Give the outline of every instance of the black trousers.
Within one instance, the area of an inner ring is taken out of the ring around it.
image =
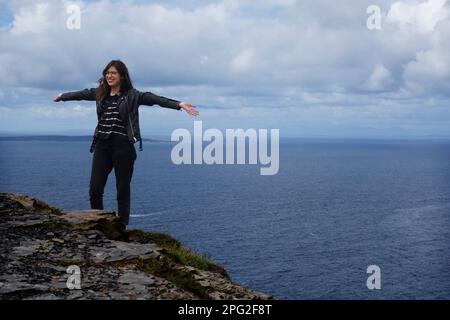
[[[103,196],[105,187],[109,173],[114,169],[116,179],[116,183],[118,207],[118,214],[124,224],[127,225],[129,221],[131,196],[130,195],[130,185],[132,177],[134,164],[137,157],[136,151],[134,145],[128,141],[128,138],[117,134],[111,134],[107,140],[97,140],[93,156],[89,193],[91,209],[103,209]]]

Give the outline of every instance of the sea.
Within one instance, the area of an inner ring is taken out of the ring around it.
[[[208,257],[225,268],[233,281],[242,285],[286,300],[341,299],[450,299],[450,141],[442,139],[367,139],[281,138],[279,148],[279,172],[274,175],[260,175],[261,164],[209,165],[205,164],[177,165],[171,161],[171,151],[174,145],[170,142],[144,142],[144,150],[140,152],[136,143],[137,158],[131,184],[132,202],[129,228],[168,233],[193,250]],[[0,141],[0,192],[18,193],[36,197],[65,210],[90,209],[88,192],[92,155],[89,151],[90,141],[17,141],[5,139]],[[104,199],[105,209],[117,209],[114,170],[106,185]]]

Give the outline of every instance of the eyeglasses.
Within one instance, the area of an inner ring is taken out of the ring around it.
[[[115,71],[109,72],[109,71],[105,73],[105,76],[110,75],[116,75],[119,73]]]

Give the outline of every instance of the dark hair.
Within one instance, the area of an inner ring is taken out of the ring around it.
[[[120,60],[111,60],[106,66],[103,70],[102,77],[98,80],[99,84],[98,89],[96,93],[96,99],[98,103],[103,95],[111,89],[105,78],[106,77],[106,73],[111,66],[114,66],[117,70],[121,78],[121,82],[120,89],[121,92],[125,92],[133,88],[132,82],[130,78],[128,70],[125,64]]]

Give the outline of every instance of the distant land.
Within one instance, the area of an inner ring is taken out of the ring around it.
[[[92,135],[73,136],[63,135],[25,135],[21,136],[0,136],[0,141],[92,141]],[[142,141],[153,142],[171,142],[168,140],[160,140],[147,138],[143,138]]]
[[[403,141],[450,141],[450,136],[440,135],[426,135],[390,137],[391,136],[373,136],[351,137],[353,136],[344,137],[336,136],[332,137],[323,135],[325,136],[304,136],[300,137],[288,136],[281,136],[280,139],[285,141],[294,140],[325,142],[356,141],[366,142],[375,141],[384,141],[388,142]],[[82,134],[53,134],[49,133],[44,134],[24,133],[14,133],[0,132],[0,141],[74,141],[72,142],[81,141],[92,141],[92,135]],[[143,138],[143,141],[150,142],[173,142],[165,135],[156,135],[156,138]]]

